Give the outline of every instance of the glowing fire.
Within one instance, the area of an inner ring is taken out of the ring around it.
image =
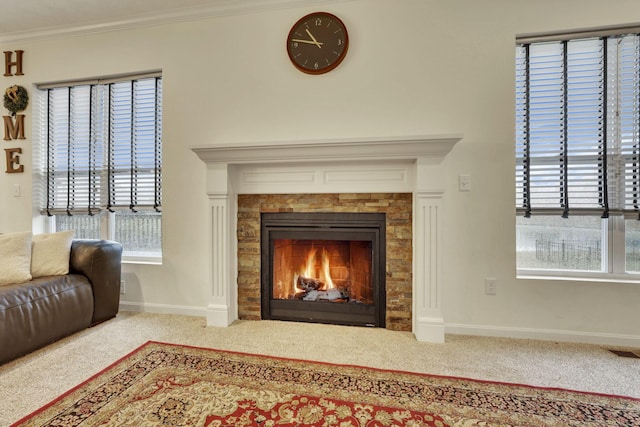
[[[317,262],[318,252],[318,248],[312,248],[307,255],[305,264],[301,267],[299,272],[294,275],[293,282],[294,289],[295,288],[302,291],[298,286],[298,277],[317,279],[319,281],[324,283],[322,290],[334,289],[336,287],[331,277],[330,270],[330,258],[328,253],[323,247],[321,255],[321,263]],[[321,268],[317,268],[319,264]]]
[[[271,295],[273,299],[290,300],[345,302],[361,302],[370,300],[372,277],[371,243],[364,241],[302,240],[280,239],[274,243],[272,264]]]
[[[277,240],[274,249],[272,287],[272,295],[274,299],[285,299],[311,301],[349,302],[360,297],[362,279],[370,276],[367,269],[370,264],[367,256],[369,253],[368,246],[348,241],[303,240],[299,241],[287,239]],[[354,263],[358,266],[358,270],[351,270]],[[354,286],[353,277],[358,277]]]

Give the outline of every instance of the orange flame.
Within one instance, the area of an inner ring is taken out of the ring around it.
[[[297,288],[297,280],[299,276],[310,278],[314,278],[325,283],[325,290],[332,289],[336,287],[331,277],[330,270],[330,258],[328,252],[323,248],[322,250],[320,268],[317,267],[318,263],[316,259],[318,255],[318,249],[313,248],[307,253],[306,262],[301,268],[298,274],[294,275],[293,285]]]

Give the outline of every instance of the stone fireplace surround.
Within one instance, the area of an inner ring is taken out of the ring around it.
[[[428,342],[444,342],[444,322],[442,310],[443,281],[441,263],[443,237],[442,233],[443,203],[445,195],[444,159],[458,141],[462,139],[462,135],[427,135],[380,138],[338,139],[314,141],[286,141],[245,144],[212,145],[191,148],[206,165],[206,189],[209,200],[209,222],[206,233],[210,246],[212,263],[210,281],[211,293],[207,310],[207,325],[227,327],[238,318],[237,196],[256,194],[387,193],[411,193],[413,197],[412,330],[417,340]]]
[[[306,213],[317,212],[361,213],[385,213],[386,242],[385,249],[386,329],[405,331],[412,331],[412,270],[410,261],[412,256],[412,193],[337,193],[335,194],[265,194],[237,195],[238,221],[237,225],[238,239],[238,313],[240,319],[257,320],[261,319],[261,213],[286,212]]]

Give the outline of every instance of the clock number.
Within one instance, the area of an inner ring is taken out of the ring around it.
[[[322,24],[322,19],[320,18],[316,18],[315,23],[316,26],[321,26]]]
[[[340,46],[343,44],[343,40],[342,39],[338,39],[337,41],[337,45]]]
[[[320,65],[319,62],[315,62],[314,65],[314,69],[317,69],[315,70],[319,69]]]

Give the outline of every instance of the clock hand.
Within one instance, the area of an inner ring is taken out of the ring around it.
[[[320,47],[324,43],[310,40],[297,39],[293,39],[290,41],[296,42],[310,44],[318,45]]]
[[[312,34],[308,28],[306,30],[307,33],[311,38],[314,44],[318,46],[320,49],[322,44],[317,41],[317,40]]]

